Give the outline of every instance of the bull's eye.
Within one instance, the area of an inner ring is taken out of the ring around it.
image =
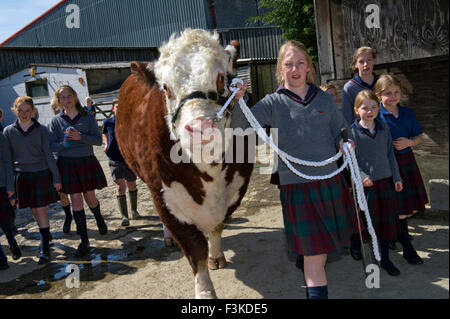
[[[223,75],[220,76],[220,81],[223,82],[224,82],[225,79]]]

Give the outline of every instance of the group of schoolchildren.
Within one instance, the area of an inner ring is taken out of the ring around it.
[[[128,168],[120,154],[114,135],[114,125],[115,117],[105,120],[103,124],[103,139],[92,111],[87,107],[82,106],[75,91],[69,86],[61,86],[56,91],[51,103],[55,116],[47,127],[42,125],[32,116],[36,111],[32,98],[25,96],[18,97],[14,102],[12,109],[18,118],[14,123],[6,127],[0,137],[0,226],[5,234],[14,260],[20,259],[22,253],[14,237],[14,220],[15,208],[30,208],[40,232],[39,264],[45,264],[51,260],[50,249],[51,234],[47,205],[60,201],[65,214],[63,233],[70,233],[72,219],[75,221],[77,233],[81,240],[74,254],[79,258],[89,253],[89,242],[84,205],[84,201],[94,215],[100,235],[105,235],[108,229],[101,212],[100,204],[95,194],[95,190],[104,188],[107,184],[106,178],[99,162],[94,154],[93,146],[105,144],[104,150],[108,157],[112,177],[117,187],[117,199],[122,217],[122,226],[130,226],[126,198],[127,187],[131,206],[131,218],[136,219],[140,218],[137,208],[137,198],[136,175]],[[0,245],[0,270],[8,269],[7,259]],[[118,106],[118,101],[114,100],[112,109],[115,114]]]
[[[343,146],[341,128],[350,127],[350,142],[355,149],[373,226],[380,243],[381,267],[391,275],[400,275],[399,271],[389,258],[390,242],[397,240],[402,244],[404,257],[409,264],[424,263],[412,246],[408,232],[407,218],[418,211],[423,211],[428,200],[422,179],[411,148],[420,143],[422,131],[412,110],[400,104],[402,86],[394,75],[377,76],[373,72],[376,56],[375,50],[368,47],[359,48],[354,54],[352,64],[357,74],[344,86],[342,97],[342,109],[337,108],[337,90],[332,84],[319,88],[314,85],[314,67],[306,48],[298,41],[288,41],[280,48],[277,66],[278,89],[255,104],[251,110],[261,125],[278,128],[279,147],[292,156],[311,161],[320,161],[333,157]],[[83,198],[94,215],[101,235],[108,232],[94,190],[106,187],[106,180],[100,165],[93,152],[93,145],[102,145],[102,139],[95,118],[82,107],[74,90],[69,86],[62,86],[55,93],[56,115],[46,128],[30,117],[35,105],[29,97],[19,97],[14,103],[13,109],[18,118],[15,123],[5,128],[4,135],[0,135],[0,225],[7,237],[14,259],[20,258],[21,253],[9,227],[14,192],[20,208],[30,207],[34,217],[40,228],[41,244],[39,263],[47,263],[50,259],[49,241],[50,237],[47,205],[61,199],[66,215],[63,232],[69,232],[73,215],[81,241],[76,252],[77,257],[85,255],[89,248]],[[328,254],[339,252],[349,245],[352,258],[361,260],[361,244],[354,202],[344,172],[326,180],[311,180],[295,174],[282,162],[278,166],[278,183],[288,248],[294,255],[302,257],[302,269],[305,276],[307,298],[328,298],[328,292],[325,266]],[[136,208],[136,177],[125,164],[114,137],[114,118],[103,122],[103,139],[113,178],[117,186],[117,200],[124,227],[130,224],[124,191],[128,186],[132,218],[139,218]],[[328,174],[337,169],[337,164],[333,163],[322,167],[309,167],[294,165],[302,173],[315,176]],[[249,127],[248,123],[239,108],[235,108],[232,115],[232,127]],[[245,96],[246,84],[238,85],[237,99]],[[6,258],[0,247],[0,269],[6,265]],[[73,206],[71,211],[67,194]],[[119,106],[115,102],[113,111]]]
[[[407,218],[419,211],[424,211],[428,200],[422,179],[411,148],[420,143],[422,131],[412,110],[400,104],[402,89],[400,81],[393,75],[374,75],[373,70],[376,59],[376,51],[369,47],[360,47],[353,55],[352,65],[356,74],[343,88],[341,109],[337,108],[337,90],[333,84],[329,83],[319,88],[313,84],[314,67],[305,47],[297,41],[287,41],[279,51],[277,70],[278,89],[272,94],[267,95],[250,109],[260,124],[278,129],[278,147],[293,157],[310,161],[322,161],[335,155],[337,150],[343,152],[341,128],[349,127],[349,141],[355,151],[373,226],[380,244],[381,268],[391,275],[399,275],[400,271],[389,258],[389,251],[393,241],[399,241],[403,248],[403,256],[408,263],[417,265],[424,263],[412,245],[408,230]],[[272,176],[271,183],[278,184],[285,228],[286,240],[290,256],[297,256],[297,265],[304,273],[306,285],[306,298],[311,299],[328,299],[328,288],[325,267],[328,255],[342,251],[346,247],[350,247],[351,256],[356,260],[362,259],[359,226],[363,229],[363,238],[367,239],[367,225],[356,218],[355,204],[352,198],[349,176],[345,172],[324,180],[309,179],[291,171],[284,162],[279,162],[276,177]],[[337,169],[336,162],[322,167],[311,167],[292,164],[301,173],[312,176],[326,175]],[[238,107],[233,111],[232,126],[245,128],[249,126]],[[235,97],[243,98],[247,86],[238,84],[240,90]]]

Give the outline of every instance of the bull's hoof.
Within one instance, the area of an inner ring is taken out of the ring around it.
[[[217,297],[214,289],[210,290],[206,290],[202,291],[196,293],[195,298],[196,299],[217,299]]]
[[[216,270],[220,268],[225,268],[227,264],[226,260],[224,256],[220,256],[222,257],[214,258],[208,257],[208,268],[211,270]]]

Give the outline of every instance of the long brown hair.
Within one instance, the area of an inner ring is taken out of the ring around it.
[[[55,97],[59,109],[63,109],[63,108],[60,103],[59,98],[59,94],[60,94],[62,90],[67,89],[75,96],[76,100],[76,101],[75,105],[77,110],[81,115],[82,116],[86,116],[88,113],[82,106],[80,102],[76,92],[71,86],[67,85],[65,85],[58,87],[58,88],[55,92]]]
[[[289,49],[293,49],[302,52],[305,57],[307,61],[308,66],[311,70],[307,73],[306,82],[313,83],[315,76],[315,71],[313,63],[311,58],[307,52],[307,50],[303,43],[299,42],[295,40],[288,40],[280,47],[277,64],[277,69],[276,76],[277,80],[280,84],[284,84],[284,81],[282,71],[282,64],[286,53]]]

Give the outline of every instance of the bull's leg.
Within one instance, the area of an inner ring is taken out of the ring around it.
[[[195,275],[195,299],[210,299],[217,298],[212,282],[209,275],[209,271],[207,265],[207,259],[197,262],[197,272]]]
[[[209,269],[213,270],[226,267],[227,263],[223,252],[221,235],[224,227],[224,223],[220,223],[213,231],[209,233],[208,238],[209,253],[208,258],[208,265]]]
[[[203,233],[198,230],[196,226],[184,223],[180,223],[174,216],[167,212],[167,214],[163,214],[161,218],[170,232],[173,238],[178,244],[191,265],[195,278],[195,299],[206,299],[217,298],[209,273],[207,265],[208,257],[208,243]]]

